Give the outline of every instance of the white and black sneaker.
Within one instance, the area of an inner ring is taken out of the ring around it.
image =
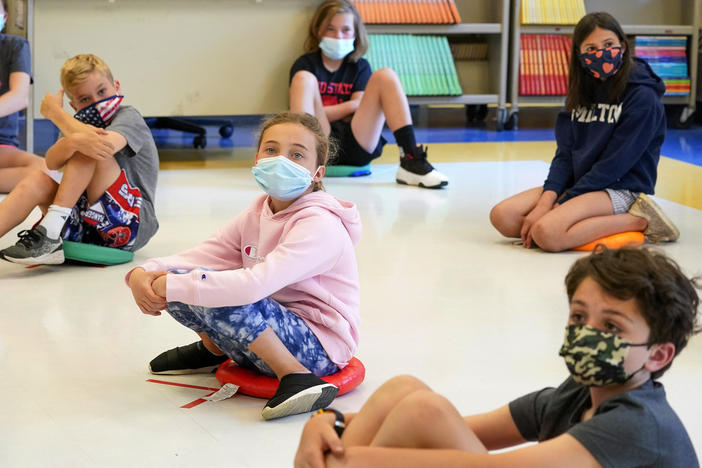
[[[337,387],[310,373],[301,374],[293,373],[283,377],[275,394],[266,404],[261,414],[264,419],[269,420],[312,411],[325,408],[333,401],[339,391]]]
[[[396,182],[400,184],[413,185],[425,188],[440,188],[448,185],[448,178],[443,174],[436,170],[427,160],[427,154],[426,147],[419,146],[416,155],[405,154],[400,159],[400,163],[396,175]]]
[[[0,256],[5,260],[16,263],[28,265],[43,264],[61,264],[65,261],[62,242],[62,238],[52,239],[46,236],[46,229],[42,226],[37,226],[29,230],[20,231],[18,235],[20,238],[15,245],[7,248],[0,251]]]
[[[211,353],[204,345],[201,340],[192,344],[171,349],[160,354],[149,363],[149,369],[150,373],[160,375],[177,375],[201,373],[210,373],[217,369],[219,365],[229,359],[226,355],[216,355]]]

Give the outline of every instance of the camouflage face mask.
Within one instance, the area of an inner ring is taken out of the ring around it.
[[[633,344],[628,340],[586,325],[571,325],[566,327],[564,343],[559,352],[560,356],[564,357],[567,367],[575,381],[586,386],[603,386],[613,384],[624,384],[643,367],[631,374],[627,374],[624,368],[624,362],[631,346],[648,346],[647,343]]]

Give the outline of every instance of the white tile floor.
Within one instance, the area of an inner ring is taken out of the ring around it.
[[[358,389],[333,403],[340,410],[353,411],[386,379],[401,372],[417,375],[449,398],[463,414],[489,410],[531,390],[560,383],[568,374],[558,352],[568,309],[562,279],[579,253],[548,254],[514,247],[489,227],[488,214],[490,206],[514,192],[542,183],[547,170],[545,162],[442,163],[437,166],[452,178],[448,189],[434,192],[395,185],[393,165],[377,165],[369,178],[326,180],[328,192],[357,203],[364,223],[364,236],[357,250],[362,282],[362,324],[359,356],[367,367],[367,379]],[[0,263],[0,287],[4,304],[0,309],[0,467],[236,466],[241,467],[290,466],[306,415],[265,423],[258,416],[264,401],[242,396],[185,410],[179,407],[204,395],[206,391],[148,383],[147,362],[162,350],[194,341],[194,335],[167,316],[157,318],[140,315],[121,277],[137,263],[101,269],[83,266],[44,266],[32,269]],[[157,195],[161,229],[149,245],[137,254],[135,262],[185,249],[202,239],[244,207],[260,192],[246,169],[162,171]],[[664,378],[670,402],[683,420],[702,459],[702,412],[698,390],[702,387],[702,337],[695,337]],[[664,248],[691,274],[702,274],[702,212],[676,204],[660,201],[684,233],[679,242]],[[215,388],[217,379],[210,376],[163,377],[163,379]],[[0,240],[0,248],[14,243],[14,232]]]

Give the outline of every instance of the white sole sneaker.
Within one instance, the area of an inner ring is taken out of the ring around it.
[[[338,388],[332,384],[324,384],[309,388],[293,395],[283,402],[272,408],[267,406],[262,411],[261,415],[266,420],[276,419],[291,415],[304,413],[327,407],[334,399],[338,392]]]
[[[650,197],[641,192],[629,210],[628,213],[634,216],[641,217],[647,220],[648,226],[644,234],[649,242],[672,242],[679,238],[679,230],[663,211]]]
[[[435,169],[425,175],[421,175],[410,172],[400,166],[399,165],[396,175],[396,182],[400,184],[411,185],[427,188],[440,188],[448,185],[448,178],[444,175]]]
[[[14,258],[5,254],[3,257],[6,260],[14,263],[26,265],[32,265],[41,264],[54,265],[63,264],[65,260],[63,249],[58,250],[38,257],[26,258]]]

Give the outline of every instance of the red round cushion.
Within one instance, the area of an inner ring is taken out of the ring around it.
[[[601,238],[579,247],[574,248],[571,250],[580,251],[593,251],[597,244],[602,244],[611,249],[617,249],[628,246],[633,247],[638,246],[643,244],[645,240],[645,235],[641,232],[634,232],[624,232],[608,236]]]
[[[277,390],[280,381],[276,378],[263,375],[255,371],[239,367],[230,359],[221,364],[216,372],[216,377],[222,385],[229,383],[239,386],[238,393],[260,398],[271,399]],[[321,378],[339,388],[338,395],[342,395],[357,387],[365,378],[365,368],[360,360],[354,357],[349,361],[348,365],[338,372]]]

